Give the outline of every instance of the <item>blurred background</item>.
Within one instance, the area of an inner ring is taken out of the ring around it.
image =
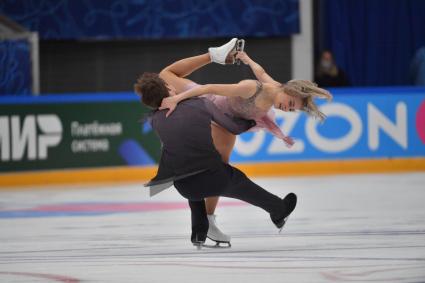
[[[1,49],[1,77],[0,94],[20,95],[79,92],[131,91],[136,75],[146,70],[159,71],[174,60],[207,51],[210,46],[220,45],[230,37],[239,37],[247,39],[247,50],[279,80],[284,81],[300,76],[313,80],[313,73],[322,71],[319,67],[322,52],[329,51],[338,67],[345,73],[347,83],[352,86],[393,86],[423,84],[423,78],[419,80],[420,64],[420,48],[425,46],[425,4],[419,0],[377,0],[373,1],[335,0],[306,1],[288,0],[256,1],[191,1],[187,0],[171,1],[162,0],[158,1],[41,1],[5,0],[0,3],[2,44]],[[194,75],[193,79],[202,82],[233,82],[251,75],[247,68],[222,68],[212,65]]]
[[[420,0],[276,0],[264,1],[248,0],[218,1],[168,0],[67,0],[53,1],[1,0],[0,6],[0,119],[1,173],[22,172],[58,169],[98,168],[122,166],[154,166],[159,156],[159,143],[148,125],[137,122],[148,111],[142,107],[133,91],[133,85],[138,75],[146,71],[157,72],[175,60],[206,52],[208,47],[221,45],[233,37],[245,38],[247,53],[260,64],[278,81],[285,82],[293,78],[313,80],[333,93],[335,101],[321,108],[330,118],[323,126],[298,114],[291,116],[277,112],[277,118],[283,130],[298,140],[297,145],[290,151],[266,133],[247,133],[239,137],[232,158],[235,163],[245,163],[302,161],[379,160],[391,161],[385,170],[416,170],[424,167],[425,116],[425,2]],[[198,83],[230,83],[253,77],[249,67],[242,65],[225,66],[211,64],[189,76]],[[394,159],[405,159],[395,167]],[[406,158],[414,159],[414,167]]]

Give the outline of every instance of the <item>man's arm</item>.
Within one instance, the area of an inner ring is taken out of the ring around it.
[[[208,112],[212,115],[212,120],[222,127],[224,128],[234,135],[238,135],[248,130],[256,125],[256,122],[253,120],[246,120],[241,118],[233,117],[229,115],[224,113],[215,106],[214,103],[207,99],[203,99]]]

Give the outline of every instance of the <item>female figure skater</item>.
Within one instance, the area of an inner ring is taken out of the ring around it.
[[[238,40],[234,38],[223,46],[210,48],[208,53],[180,60],[163,69],[158,75],[165,82],[171,97],[163,99],[160,109],[171,109],[167,112],[169,116],[180,101],[190,97],[204,95],[211,100],[225,113],[238,117],[255,120],[257,124],[256,128],[264,128],[282,140],[289,146],[293,144],[292,139],[284,135],[274,121],[272,107],[285,111],[301,110],[322,120],[326,117],[319,111],[313,99],[315,97],[331,99],[331,95],[327,91],[317,87],[314,83],[302,80],[293,80],[283,85],[270,77],[260,65],[255,62],[244,52],[238,52],[235,56]],[[199,85],[185,77],[194,71],[212,62],[223,64],[234,61],[233,56],[249,65],[258,80],[245,80],[235,84],[215,84]],[[213,123],[211,127],[214,144],[224,162],[228,163],[230,155],[235,143],[236,136],[218,125]],[[218,242],[230,242],[230,237],[219,230],[216,225],[214,213],[219,197],[210,197],[205,199],[209,223],[208,238]],[[134,89],[141,96],[140,85],[136,84]]]

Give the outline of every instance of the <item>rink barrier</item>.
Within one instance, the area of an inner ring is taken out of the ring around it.
[[[314,161],[302,161],[279,163],[264,163],[236,164],[235,166],[251,177],[274,177],[297,176],[322,175],[345,174],[374,173],[395,173],[406,172],[425,171],[425,158],[407,158],[405,159],[374,159],[352,160]],[[150,179],[156,174],[157,166],[150,166],[148,167],[119,167],[87,169],[59,170],[19,173],[0,174],[0,189],[8,189],[15,187],[78,184],[88,184],[134,182],[144,183]]]
[[[145,181],[154,175],[159,157],[161,144],[147,119],[140,119],[149,115],[150,110],[141,106],[139,99],[133,92],[120,93],[44,95],[36,97],[24,97],[6,96],[0,98],[0,187],[10,186],[102,182]],[[322,124],[302,113],[291,113],[276,111],[276,121],[286,134],[295,138],[295,145],[288,149],[283,142],[265,131],[248,132],[238,136],[230,160],[230,164],[236,164],[252,177],[272,176],[383,172],[425,171],[425,87],[381,87],[377,88],[353,88],[331,89],[334,99],[330,104],[319,100],[320,108],[329,118]]]

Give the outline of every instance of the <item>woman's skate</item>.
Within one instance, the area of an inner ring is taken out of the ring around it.
[[[220,64],[224,65],[229,64],[233,64],[237,63],[238,65],[240,64],[240,60],[235,58],[238,51],[244,51],[245,41],[242,39],[233,38],[227,43],[219,47],[210,47],[208,50],[210,55],[211,61]]]

